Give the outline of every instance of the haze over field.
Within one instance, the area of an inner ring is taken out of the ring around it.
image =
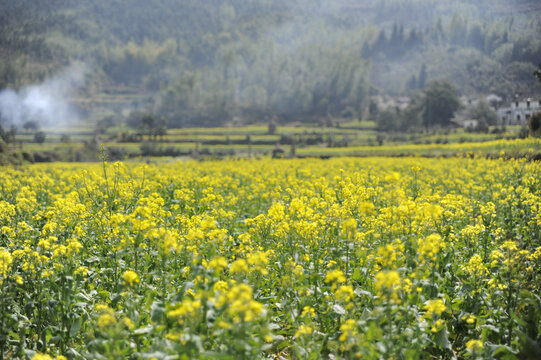
[[[82,65],[72,65],[62,72],[38,85],[25,86],[19,90],[15,90],[8,88],[0,92],[0,121],[9,126],[15,126],[21,129],[28,121],[33,121],[42,127],[62,127],[78,120],[79,116],[75,107],[68,100],[72,91],[84,86],[85,70]]]

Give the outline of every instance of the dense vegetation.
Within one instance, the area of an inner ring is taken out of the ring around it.
[[[377,92],[397,94],[419,91],[432,80],[450,79],[461,94],[472,94],[493,92],[508,98],[518,92],[525,94],[541,89],[531,75],[541,56],[540,24],[535,20],[541,6],[535,1],[454,1],[449,3],[431,0],[334,1],[330,4],[323,1],[210,1],[138,0],[130,2],[97,0],[90,2],[63,0],[17,2],[2,0],[0,19],[0,88],[17,87],[41,81],[76,60],[90,64],[86,86],[81,90],[80,97],[87,98],[99,94],[134,93],[150,97],[152,101],[135,104],[167,118],[169,126],[214,125],[226,122],[259,120],[276,116],[279,121],[361,116],[368,105],[368,94]]]
[[[541,170],[540,163],[521,160],[451,159],[340,159],[325,160],[284,160],[200,162],[179,162],[167,165],[138,167],[120,164],[62,164],[5,169],[0,181],[0,358],[59,359],[214,359],[289,358],[293,359],[410,358],[534,359],[540,357],[541,311],[540,294]]]

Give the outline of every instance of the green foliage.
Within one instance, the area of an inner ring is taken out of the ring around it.
[[[103,118],[96,123],[95,132],[98,134],[102,134],[106,133],[107,130],[115,125],[115,117],[112,115],[108,115]]]
[[[46,134],[42,131],[37,131],[34,135],[34,142],[39,144],[43,144],[45,142],[46,138]]]
[[[153,113],[148,112],[136,111],[132,111],[126,121],[127,125],[138,131],[141,136],[144,133],[148,135],[148,140],[150,141],[152,136],[154,140],[159,136],[161,139],[167,132],[167,119],[159,116]]]
[[[530,118],[528,124],[529,129],[532,135],[537,137],[541,137],[541,112],[535,112]]]
[[[475,105],[470,108],[468,113],[470,118],[473,119],[478,120],[480,126],[488,129],[488,126],[492,126],[497,125],[498,120],[498,116],[489,103],[484,99],[480,99]]]
[[[277,115],[280,121],[295,120],[320,120],[329,117],[351,116],[351,112],[366,108],[367,93],[371,85],[385,92],[398,94],[405,83],[408,90],[424,89],[428,80],[447,78],[463,93],[497,93],[504,96],[541,90],[530,75],[541,55],[540,25],[535,21],[538,14],[533,1],[521,1],[521,6],[514,10],[503,0],[469,2],[462,0],[450,3],[433,0],[380,0],[353,4],[348,0],[337,0],[330,4],[305,0],[248,2],[239,0],[226,0],[217,5],[209,0],[134,0],[128,5],[121,0],[81,2],[27,0],[23,1],[3,1],[0,17],[0,89],[7,87],[19,88],[40,81],[65,67],[72,60],[90,59],[93,67],[84,94],[109,93],[125,89],[142,97],[151,96],[151,100],[137,106],[167,118],[170,127],[218,125],[236,121],[246,122],[259,121],[266,116]]]
[[[426,65],[424,62],[421,67],[421,68],[418,79],[418,84],[417,84],[419,89],[424,89],[426,85],[427,77]]]
[[[440,126],[445,127],[449,125],[454,114],[460,107],[460,102],[456,94],[456,90],[452,84],[446,81],[435,81],[430,84],[428,89],[424,92],[423,109],[422,117],[423,121],[423,124],[427,129],[435,126]]]
[[[534,74],[537,79],[541,82],[541,63],[540,63],[537,70],[534,71]]]
[[[378,113],[377,124],[378,130],[383,131],[394,131],[399,129],[401,124],[401,119],[399,111],[395,108],[389,108]]]
[[[33,131],[38,130],[40,126],[39,125],[37,122],[33,121],[28,121],[23,124],[23,128],[27,131]]]
[[[322,160],[186,162],[141,166],[130,164],[62,164],[8,168],[0,179],[2,228],[0,239],[0,356],[9,358],[138,359],[259,359],[276,358],[317,359],[325,357],[343,359],[494,358],[537,358],[541,318],[540,250],[537,200],[541,194],[541,168],[538,163],[519,160],[499,161],[478,158],[450,159],[341,159]],[[493,189],[511,188],[504,197]]]
[[[17,133],[17,129],[15,126],[11,126],[9,130],[4,129],[0,123],[0,140],[7,144],[12,143],[15,141],[16,133]]]

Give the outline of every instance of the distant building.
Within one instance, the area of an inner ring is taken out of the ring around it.
[[[379,110],[385,110],[393,108],[397,108],[401,110],[405,110],[411,102],[411,98],[406,96],[400,96],[376,95],[378,96],[373,96],[369,99],[376,104]]]
[[[396,103],[396,105],[400,110],[404,110],[409,106],[411,102],[411,98],[410,97],[400,96],[402,97],[397,97],[394,99]]]
[[[493,107],[495,109],[501,104],[503,100],[502,97],[499,96],[495,94],[491,94],[487,96],[485,98]]]
[[[497,112],[499,118],[500,124],[505,126],[510,125],[525,125],[528,121],[532,114],[536,112],[541,112],[541,100],[534,100],[530,98],[520,101],[518,100],[513,102],[509,107],[499,108]]]
[[[474,119],[464,119],[462,125],[464,129],[475,129],[478,127],[479,123],[479,121]]]
[[[478,124],[478,120],[472,119],[467,116],[466,111],[462,110],[463,111],[458,111],[455,115],[450,121],[450,125],[453,127],[458,128],[463,128],[466,130],[473,130],[477,128]]]

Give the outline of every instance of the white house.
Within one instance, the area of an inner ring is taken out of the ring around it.
[[[497,111],[500,122],[500,124],[505,126],[510,125],[525,125],[528,121],[532,114],[536,112],[541,112],[541,100],[534,100],[530,98],[522,101],[517,101],[513,102],[509,107],[501,108]]]

